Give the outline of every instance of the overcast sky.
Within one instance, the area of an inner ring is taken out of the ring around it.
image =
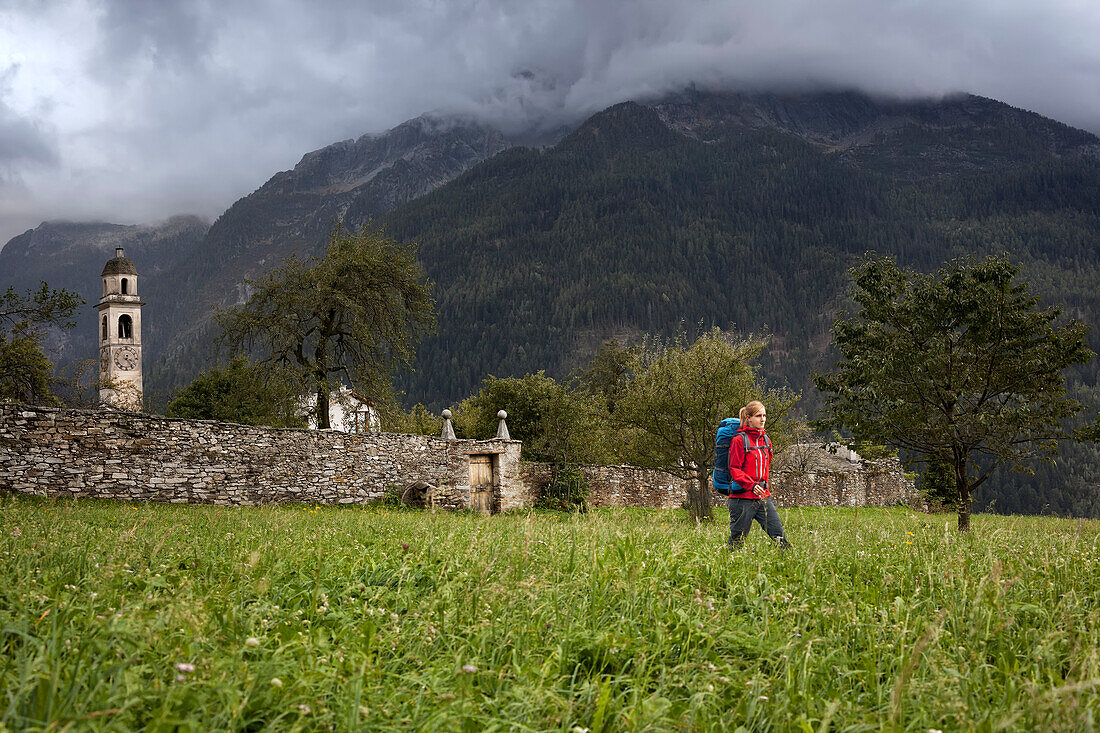
[[[531,119],[573,120],[610,104],[687,85],[836,85],[909,97],[964,91],[989,96],[1100,134],[1100,2],[1091,0],[324,0],[0,0],[0,243],[46,219],[152,222],[177,213],[196,213],[211,219],[276,173],[294,166],[304,153],[340,140],[387,129],[430,110],[461,110],[516,124]]]

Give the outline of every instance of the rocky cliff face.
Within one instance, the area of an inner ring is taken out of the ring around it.
[[[994,100],[971,95],[956,95],[936,100],[907,101],[872,97],[854,92],[789,94],[688,92],[647,103],[672,130],[701,141],[712,142],[756,130],[773,129],[802,139],[835,154],[853,166],[873,168],[905,178],[979,171],[1014,165],[1025,160],[1052,157],[1085,157],[1100,159],[1100,143],[1094,135]]]
[[[196,256],[226,262],[232,261],[241,253],[264,244],[264,257],[312,253],[324,244],[330,231],[339,221],[353,228],[449,181],[485,159],[510,146],[502,133],[475,122],[424,116],[400,125],[385,133],[337,143],[305,155],[294,169],[278,173],[253,193],[233,204],[214,224]]]

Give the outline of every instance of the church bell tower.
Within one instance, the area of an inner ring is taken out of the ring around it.
[[[102,272],[103,291],[99,303],[95,306],[99,315],[99,347],[100,362],[99,399],[101,406],[115,409],[141,412],[143,405],[141,335],[141,303],[137,291],[137,272],[133,263],[123,255],[123,248],[117,246],[114,258],[108,260]]]

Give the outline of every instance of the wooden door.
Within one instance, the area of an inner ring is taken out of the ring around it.
[[[492,503],[493,472],[491,455],[470,455],[470,508],[487,514],[491,512]]]

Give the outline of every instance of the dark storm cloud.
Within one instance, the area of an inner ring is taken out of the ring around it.
[[[110,0],[104,3],[98,25],[101,36],[99,51],[92,60],[92,67],[105,75],[125,74],[128,66],[147,60],[157,67],[165,69],[180,68],[187,69],[206,53],[217,29],[203,16],[198,5],[179,2],[149,2],[145,0]]]
[[[22,163],[47,164],[56,162],[57,154],[51,135],[43,129],[47,126],[42,122],[12,110],[6,100],[8,81],[19,70],[15,67],[0,71],[0,179],[4,179],[3,170]]]
[[[14,113],[0,99],[0,166],[30,162],[35,163],[56,163],[57,154],[48,137],[43,132],[39,123],[22,117]]]
[[[54,136],[45,122],[33,115],[24,114],[12,109],[7,98],[10,93],[8,82],[18,70],[16,66],[0,71],[0,247],[10,238],[32,224],[37,213],[37,205],[23,182],[22,172],[27,170],[56,169],[58,155]]]
[[[291,168],[304,153],[338,140],[386,129],[428,111],[453,111],[478,116],[511,129],[571,122],[617,101],[659,94],[688,85],[771,88],[851,87],[894,96],[935,96],[963,90],[992,97],[1098,132],[1100,124],[1100,4],[1069,0],[922,0],[734,0],[312,0],[249,0],[158,2],[135,0],[10,1],[0,19],[0,68],[18,68],[0,108],[0,161],[7,160],[10,175],[22,175],[41,218],[84,215],[138,221],[190,210],[212,217],[280,169]],[[25,166],[56,160],[55,176]]]

